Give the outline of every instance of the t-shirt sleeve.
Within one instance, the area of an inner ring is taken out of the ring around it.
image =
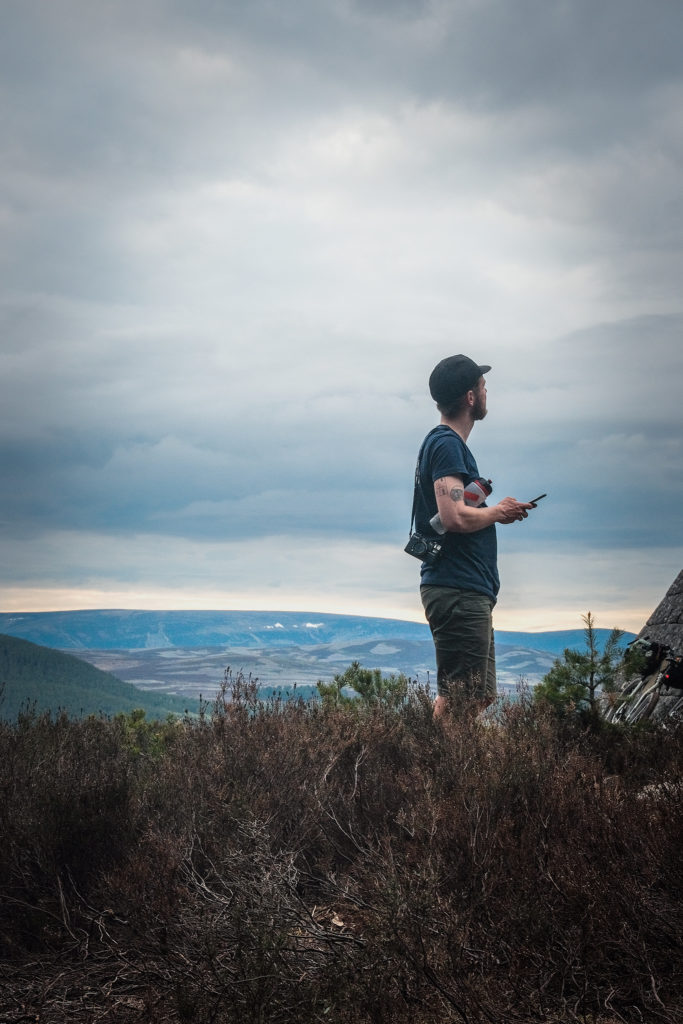
[[[433,444],[429,459],[430,473],[433,482],[445,476],[455,476],[469,480],[470,475],[466,462],[466,451],[465,446],[461,439],[456,436],[439,437]]]

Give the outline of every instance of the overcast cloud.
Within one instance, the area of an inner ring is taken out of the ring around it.
[[[573,627],[589,607],[602,625],[638,629],[682,566],[683,5],[665,0],[402,0],[295,0],[286,4],[200,0],[6,0],[0,12],[1,465],[0,549],[3,611],[64,607],[268,607],[420,617],[417,562],[405,555],[416,448],[436,418],[426,381],[438,359],[461,350],[489,364],[489,414],[469,439],[482,471],[493,478],[496,497],[550,495],[526,523],[499,530],[503,582],[497,624],[511,628]]]

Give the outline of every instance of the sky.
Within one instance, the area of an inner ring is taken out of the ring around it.
[[[436,361],[459,351],[493,367],[487,378],[489,413],[468,439],[482,474],[493,479],[493,498],[548,496],[524,523],[498,528],[501,589],[495,620],[502,629],[575,628],[589,609],[600,626],[639,630],[683,565],[683,344],[683,5],[671,0],[251,0],[2,0],[0,15],[0,611],[84,608],[249,608],[347,613],[421,620],[418,562],[406,554],[416,450],[438,417],[426,383]]]

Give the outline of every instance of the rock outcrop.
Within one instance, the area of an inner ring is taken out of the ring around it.
[[[605,717],[611,721],[634,722],[641,719],[663,720],[674,715],[683,715],[683,571],[681,571],[639,634],[633,646],[642,650],[646,658],[646,663],[641,673],[626,678],[617,693],[617,701],[605,708]]]

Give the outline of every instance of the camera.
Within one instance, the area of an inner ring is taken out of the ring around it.
[[[435,565],[441,556],[443,548],[440,541],[423,537],[420,533],[413,533],[410,537],[409,541],[404,550],[409,554],[430,565]]]

